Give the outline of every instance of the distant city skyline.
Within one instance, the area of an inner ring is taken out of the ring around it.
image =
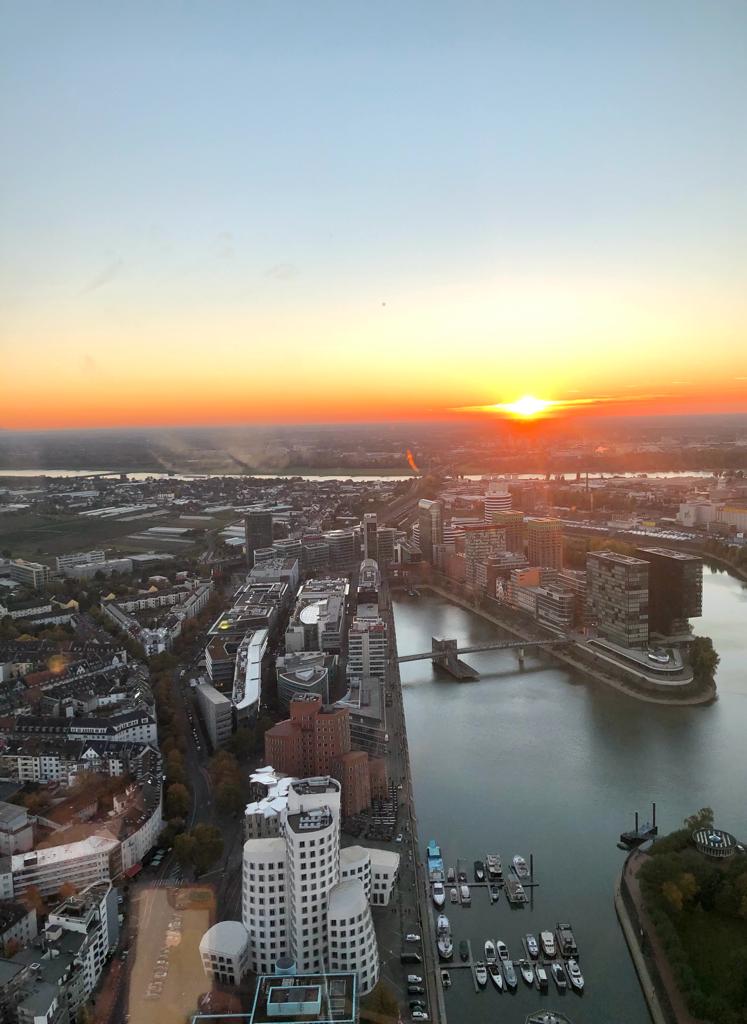
[[[260,3],[41,3],[3,5],[1,122],[6,158],[0,169],[0,347],[5,388],[0,429],[457,419],[530,396],[561,404],[565,415],[747,412],[747,139],[743,127],[747,6],[734,2],[541,3],[274,4]]]

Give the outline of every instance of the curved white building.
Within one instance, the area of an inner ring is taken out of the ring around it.
[[[356,879],[349,879],[334,887],[329,895],[327,922],[329,940],[328,967],[330,971],[348,971],[356,973],[360,992],[363,996],[375,987],[379,974],[379,956],[371,913],[362,882]]]
[[[487,523],[493,523],[493,513],[509,511],[512,509],[512,497],[505,480],[495,479],[489,479],[484,501],[484,521]]]
[[[262,839],[250,839],[244,844],[242,882],[242,919],[247,932],[249,944],[247,961],[250,969],[256,973],[272,973],[277,958],[287,955],[289,947],[286,890],[286,845],[283,836]]]
[[[203,936],[199,945],[199,951],[206,975],[220,983],[238,985],[248,968],[249,935],[242,922],[235,921],[221,921],[209,929]]]

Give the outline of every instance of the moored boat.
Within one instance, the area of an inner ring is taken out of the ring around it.
[[[460,884],[460,897],[462,904],[467,905],[471,903],[471,894],[469,886],[466,884]]]
[[[496,949],[497,955],[500,960],[504,961],[509,959],[509,953],[508,949],[506,945],[502,940],[498,939],[496,942]]]
[[[538,988],[542,991],[545,991],[548,987],[548,983],[549,981],[547,971],[544,964],[538,963],[535,968],[535,974]]]
[[[438,881],[433,883],[432,890],[432,895],[433,903],[439,908],[444,906],[446,897],[445,888],[442,882]]]
[[[529,933],[525,937],[525,945],[529,956],[535,960],[539,954],[539,948],[536,937],[533,934]]]
[[[456,887],[451,887],[449,894],[450,902],[454,904],[458,902],[459,897],[458,895],[458,891]]]
[[[542,931],[540,934],[540,941],[544,955],[550,958],[554,958],[556,954],[556,949],[555,940],[552,932],[548,931]]]
[[[474,965],[475,979],[480,987],[484,987],[487,983],[488,973],[484,963],[479,961]]]
[[[583,991],[585,983],[584,979],[577,961],[572,958],[567,962],[566,967],[567,973],[572,987],[579,992]]]
[[[447,871],[447,881],[451,883],[455,881],[456,876],[454,867],[450,866]]]
[[[578,955],[578,949],[570,923],[557,922],[556,927],[556,932],[558,948],[562,956],[575,959]]]
[[[523,979],[530,987],[534,982],[534,969],[531,963],[523,958],[518,961],[518,966]]]
[[[448,970],[441,970],[440,974],[442,986],[446,988],[450,987],[452,983],[450,975]]]
[[[476,860],[473,865],[475,882],[482,883],[485,879],[485,871],[484,864],[481,860]]]
[[[502,962],[502,967],[507,987],[513,990],[517,987],[517,978],[513,963],[510,959],[507,959]]]
[[[500,992],[504,991],[504,982],[503,975],[500,968],[496,962],[492,962],[487,965],[491,980],[495,986]]]
[[[546,1011],[543,1010],[530,1013],[525,1019],[525,1024],[572,1024],[571,1020],[564,1014],[558,1011]]]
[[[500,887],[494,883],[489,884],[489,893],[491,902],[495,902],[499,899],[500,893]]]
[[[530,875],[529,867],[525,859],[519,855],[515,855],[512,860],[513,869],[517,877],[521,879],[528,879]]]
[[[559,991],[563,991],[567,989],[567,977],[563,965],[558,962],[555,962],[550,965],[553,978]]]
[[[453,944],[451,936],[451,931],[449,919],[445,914],[439,914],[436,927],[437,939],[437,945],[439,956],[443,959],[451,959],[453,952]]]
[[[490,853],[485,855],[485,866],[489,880],[500,880],[503,874],[501,861],[499,855]]]
[[[485,960],[488,964],[496,962],[496,951],[494,943],[490,939],[485,942],[484,946]]]
[[[458,882],[462,883],[466,883],[467,879],[466,864],[461,860],[457,860],[457,878]]]

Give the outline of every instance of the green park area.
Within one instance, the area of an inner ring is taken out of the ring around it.
[[[649,914],[663,946],[678,985],[692,1014],[698,1019],[726,1024],[745,1024],[747,1020],[747,854],[741,850],[725,860],[704,856],[693,846],[692,835],[696,828],[713,825],[713,811],[705,808],[685,821],[685,827],[656,842],[647,861],[639,872],[641,889]]]

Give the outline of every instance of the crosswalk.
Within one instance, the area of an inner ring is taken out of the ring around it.
[[[182,884],[182,878],[181,873],[173,876],[157,879],[150,884],[154,887],[159,888],[178,886]]]

